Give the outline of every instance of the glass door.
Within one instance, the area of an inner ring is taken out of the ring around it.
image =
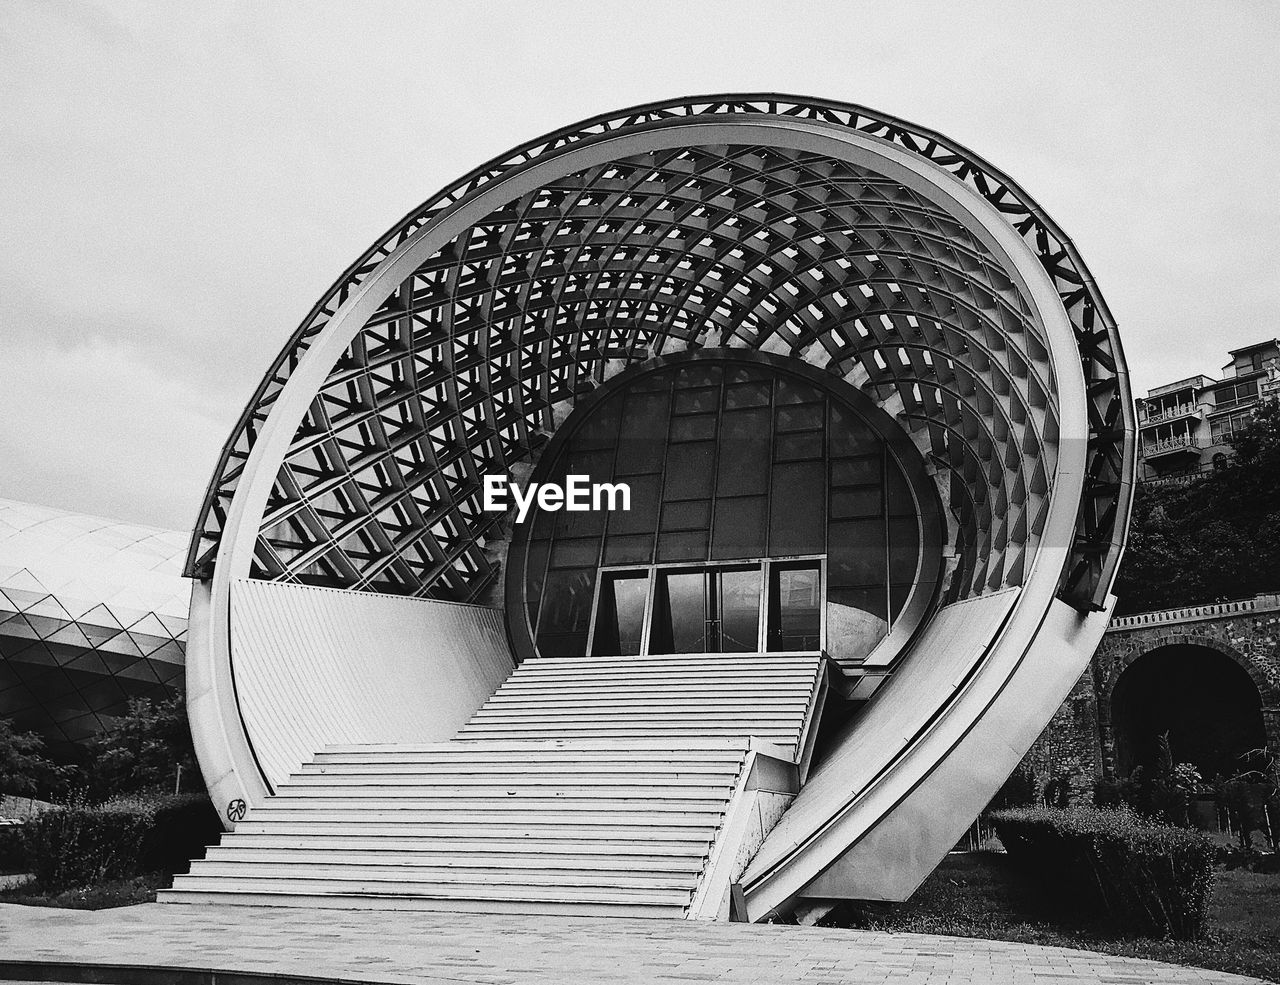
[[[759,635],[761,582],[761,568],[707,568],[691,570],[658,570],[650,648],[651,653],[759,652]]]

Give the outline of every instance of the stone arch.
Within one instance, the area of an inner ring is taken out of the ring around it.
[[[1184,646],[1202,648],[1228,659],[1248,677],[1258,693],[1266,747],[1273,757],[1273,763],[1280,762],[1280,691],[1253,659],[1223,639],[1203,632],[1160,632],[1151,634],[1137,634],[1129,639],[1130,646],[1119,648],[1105,665],[1101,666],[1095,661],[1095,682],[1102,753],[1102,773],[1107,779],[1118,779],[1114,698],[1116,687],[1128,669],[1140,660],[1162,649]]]

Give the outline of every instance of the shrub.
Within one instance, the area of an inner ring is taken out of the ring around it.
[[[141,864],[143,871],[157,871],[169,873],[184,871],[193,858],[202,857],[206,847],[216,842],[223,831],[218,812],[205,794],[185,794],[161,798],[155,808],[152,825],[142,845]]]
[[[0,824],[0,873],[26,872],[29,864],[23,824]]]
[[[219,827],[216,813],[206,797],[198,795],[120,798],[101,804],[77,803],[47,811],[23,825],[35,880],[46,890],[53,891],[96,885],[109,880],[128,879],[148,871],[174,872],[216,838]]]
[[[1066,904],[1087,913],[1102,910],[1120,929],[1145,935],[1197,939],[1203,931],[1213,884],[1214,845],[1206,836],[1189,830],[1156,824],[1125,809],[1076,808],[1072,809],[1018,809],[999,812],[992,817],[1001,840],[1013,860],[1037,876],[1038,884]]]
[[[59,890],[92,885],[103,881],[133,877],[140,871],[140,847],[153,819],[153,809],[139,802],[116,802],[98,805],[76,803],[50,810],[25,823],[33,871],[38,882],[48,890]]]

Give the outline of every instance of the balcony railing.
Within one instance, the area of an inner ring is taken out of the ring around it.
[[[1197,449],[1202,447],[1200,440],[1192,434],[1178,435],[1156,440],[1142,440],[1142,456],[1147,457],[1184,449]]]
[[[1154,412],[1148,412],[1141,422],[1142,426],[1151,425],[1195,413],[1196,405],[1192,403],[1188,403]]]

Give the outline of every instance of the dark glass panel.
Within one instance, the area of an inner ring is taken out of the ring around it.
[[[711,441],[672,445],[668,452],[664,500],[677,500],[709,498],[712,492],[716,443]]]
[[[880,485],[865,487],[857,487],[833,490],[831,494],[831,519],[836,520],[877,516],[882,514],[881,490]]]
[[[699,387],[718,386],[723,374],[723,367],[716,364],[701,364],[681,367],[677,372],[675,384],[678,390],[687,390]]]
[[[774,566],[771,570],[770,584],[768,650],[772,652],[818,649],[820,645],[821,617],[821,605],[819,572],[816,565],[800,567]]]
[[[608,528],[610,537],[617,534],[649,533],[657,529],[661,475],[631,476],[626,481],[631,491],[630,509],[626,511],[616,511],[609,514]]]
[[[853,587],[884,586],[887,582],[887,575],[884,522],[880,517],[870,519],[838,522],[830,524],[829,533],[827,578],[831,587]]]
[[[545,656],[575,656],[584,654],[596,572],[594,568],[587,569],[549,570],[543,596],[538,626],[537,643],[539,651]]]
[[[673,413],[677,415],[683,415],[703,413],[715,413],[718,408],[720,390],[718,386],[713,386],[694,389],[676,389]]]
[[[809,431],[821,431],[824,424],[825,405],[821,403],[810,403],[794,405],[779,405],[777,412],[777,431],[782,432]]]
[[[650,650],[654,654],[687,653],[701,653],[707,650],[707,622],[706,575],[702,572],[683,572],[671,573],[659,571],[655,597],[655,607]]]
[[[546,566],[550,548],[550,542],[544,539],[535,539],[530,541],[527,551],[525,566],[527,596],[535,599],[539,597],[544,581]]]
[[[886,498],[890,516],[909,517],[914,517],[916,513],[915,503],[905,478],[896,464],[891,462],[886,470]]]
[[[822,462],[781,463],[774,467],[772,478],[772,504],[770,522],[769,553],[774,556],[793,554],[818,553],[824,551],[826,522],[825,503],[826,468]]]
[[[886,616],[887,592],[884,586],[874,588],[858,588],[828,589],[826,648],[829,655],[836,660],[852,660],[865,658],[889,630]]]
[[[597,564],[600,544],[598,538],[574,539],[562,539],[556,540],[552,549],[550,562],[552,568],[569,568],[593,566]]]
[[[656,393],[628,393],[625,400],[618,443],[616,475],[627,475],[661,471],[667,440],[670,394],[664,391]]]
[[[654,540],[653,534],[642,534],[640,535],[618,536],[610,535],[606,540],[604,552],[604,563],[608,565],[631,563],[647,563],[653,560],[652,555]]]
[[[758,652],[758,641],[762,571],[758,567],[745,570],[726,570],[719,574],[720,588],[719,597],[720,607],[720,651],[725,652]]]
[[[740,498],[719,498],[716,507],[712,557],[719,559],[762,557],[766,549],[766,515],[767,499],[763,496]]]
[[[659,535],[657,550],[657,561],[707,560],[708,530],[704,530],[681,532],[664,532]]]
[[[636,655],[640,653],[644,613],[648,587],[648,574],[622,575],[604,577],[601,585],[597,621],[593,643],[593,653],[597,655]]]
[[[865,454],[879,450],[880,442],[868,425],[859,417],[834,404],[831,408],[831,434],[830,453],[834,456]]]
[[[771,390],[771,384],[767,381],[731,385],[726,388],[725,405],[727,409],[747,408],[768,406],[770,402]]]
[[[896,583],[914,581],[919,557],[919,534],[917,520],[913,517],[908,518],[894,518],[889,521],[889,580]]]
[[[575,434],[572,444],[584,449],[608,449],[611,453],[617,442],[622,402],[618,395],[607,399],[595,409]]]
[[[833,486],[866,485],[880,485],[882,480],[882,455],[876,454],[847,458],[833,459],[831,469]]]
[[[716,434],[717,415],[713,413],[696,415],[673,419],[671,430],[671,441],[675,442],[714,439]]]
[[[710,502],[706,500],[692,501],[666,504],[663,508],[661,530],[707,530],[710,522]]]
[[[764,493],[767,489],[770,461],[769,413],[766,409],[727,412],[723,415],[718,466],[717,495],[722,497]]]
[[[823,436],[821,432],[812,432],[808,433],[785,434],[778,436],[775,447],[775,460],[780,461],[821,459],[823,454]]]
[[[787,376],[779,376],[777,380],[777,403],[781,405],[786,404],[818,403],[823,401],[823,394],[812,385],[807,382]]]

